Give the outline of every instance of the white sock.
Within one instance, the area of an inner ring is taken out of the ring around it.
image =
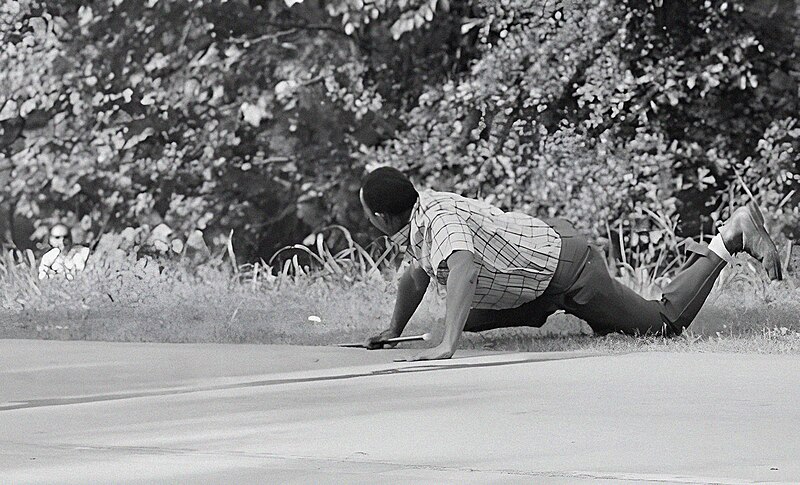
[[[717,233],[712,239],[708,246],[710,250],[720,257],[720,258],[733,265],[734,263],[733,257],[729,251],[725,246],[721,235]]]

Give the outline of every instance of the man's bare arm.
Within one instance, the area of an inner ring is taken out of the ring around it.
[[[369,338],[365,344],[369,349],[374,349],[384,347],[374,342],[400,336],[402,332],[418,307],[425,294],[430,281],[429,275],[416,263],[412,263],[405,271],[399,280],[397,297],[391,321],[389,328],[380,334]]]
[[[408,361],[443,359],[450,358],[455,352],[474,298],[478,273],[472,252],[467,251],[454,251],[447,260],[449,271],[447,283],[445,330],[442,342],[437,346],[410,357]]]

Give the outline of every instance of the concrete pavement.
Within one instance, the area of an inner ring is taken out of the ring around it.
[[[597,483],[800,483],[800,355],[768,355],[647,353],[605,356],[572,353],[456,354],[456,359],[432,363],[394,363],[404,350],[366,352],[356,349],[256,345],[150,344],[0,340],[0,483]]]

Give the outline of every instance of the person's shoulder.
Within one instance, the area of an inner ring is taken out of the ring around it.
[[[447,191],[438,191],[430,189],[426,189],[419,192],[421,196],[426,197],[430,199],[453,199],[460,198],[463,197],[456,193]]]
[[[467,197],[456,193],[448,192],[432,192],[430,196],[430,201],[429,206],[438,209],[455,213],[465,217],[475,213],[484,213],[494,215],[501,214],[503,211],[482,200]]]
[[[432,225],[435,221],[439,221],[439,224],[451,225],[452,224],[462,224],[468,221],[473,213],[479,209],[473,205],[476,201],[464,197],[458,194],[450,192],[445,192],[429,191],[421,201],[421,225]]]
[[[463,198],[460,195],[450,192],[428,190],[420,193],[420,204],[422,209],[427,211],[434,210],[454,210],[459,200]]]

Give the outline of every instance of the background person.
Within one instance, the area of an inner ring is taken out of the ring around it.
[[[90,250],[86,247],[81,245],[72,245],[70,230],[65,224],[56,224],[50,230],[48,241],[51,248],[48,252],[44,254],[40,263],[38,271],[39,279],[51,278],[58,275],[63,275],[67,280],[72,280],[77,272],[84,271]]]
[[[542,326],[550,314],[563,310],[586,321],[597,334],[609,333],[678,335],[689,326],[705,301],[719,273],[733,254],[743,251],[762,261],[771,279],[782,279],[777,249],[765,229],[762,213],[753,202],[735,211],[709,244],[692,243],[686,247],[692,254],[687,264],[665,289],[661,300],[647,300],[609,275],[603,256],[565,220],[542,220],[523,213],[506,212],[487,203],[447,192],[417,191],[407,177],[396,169],[384,167],[367,174],[360,192],[362,206],[371,223],[397,244],[407,247],[414,260],[400,278],[396,303],[389,328],[366,341],[367,348],[383,347],[377,341],[399,336],[423,298],[431,277],[446,286],[446,311],[444,336],[441,343],[407,359],[418,360],[450,358],[455,351],[462,331],[478,331],[511,326]]]

